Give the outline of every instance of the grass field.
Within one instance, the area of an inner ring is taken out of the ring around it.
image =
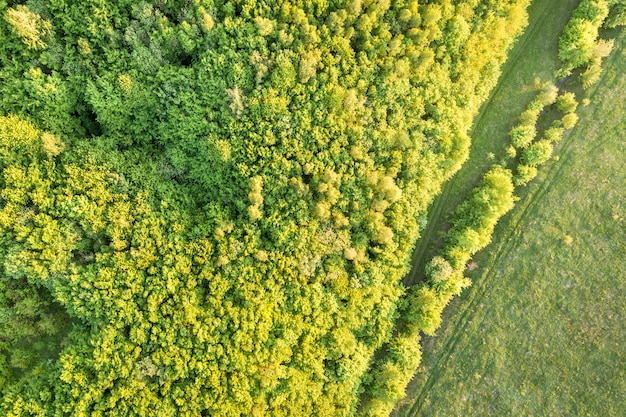
[[[626,37],[622,34],[605,66],[605,73],[595,90],[590,92],[591,105],[579,110],[580,122],[565,138],[556,158],[541,169],[539,177],[519,193],[521,200],[497,228],[493,244],[474,258],[479,267],[470,274],[474,284],[448,309],[438,336],[425,341],[422,367],[410,387],[408,396],[397,412],[397,416],[622,416],[626,414],[626,297],[624,281],[626,274],[626,115]],[[519,55],[486,109],[475,130],[475,135],[499,134],[497,123],[505,118],[499,101],[515,95],[507,88],[524,87],[516,78],[530,70],[522,62],[533,57]],[[531,26],[527,35],[551,44],[538,31],[548,29]],[[477,143],[487,140],[485,136],[476,136]],[[533,12],[542,12],[536,1]],[[545,51],[545,55],[556,56],[553,51]]]

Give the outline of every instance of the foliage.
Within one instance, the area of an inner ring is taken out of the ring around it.
[[[538,172],[537,167],[523,164],[519,164],[516,168],[516,173],[514,179],[513,178],[515,186],[525,185],[529,183],[533,179],[537,176]]]
[[[542,85],[539,82],[539,91],[533,100],[529,103],[527,108],[521,115],[519,119],[519,123],[513,127],[509,133],[511,144],[514,148],[523,149],[530,145],[537,134],[537,125],[539,117],[545,110],[545,108],[553,104],[558,98],[558,88],[548,81]]]
[[[576,100],[575,94],[568,91],[567,93],[560,95],[557,100],[557,108],[561,111],[565,113],[573,113],[576,111],[578,104]]]
[[[392,362],[367,375],[375,350],[390,338],[412,247],[419,236],[418,216],[468,156],[470,122],[494,85],[511,42],[526,23],[525,1],[312,3],[77,1],[51,0],[21,4],[0,2],[0,80],[0,241],[2,325],[0,339],[1,415],[153,415],[156,409],[162,415],[348,415],[355,412],[361,394],[373,400],[361,410],[386,410],[400,396],[416,365],[417,334],[411,332],[389,343]],[[481,198],[506,191],[507,171],[494,171]],[[453,293],[466,283],[462,278],[445,279],[433,271],[439,290]]]
[[[583,88],[587,89],[596,83],[600,76],[602,59],[610,54],[613,44],[613,40],[604,40],[599,38],[599,29],[604,25],[608,27],[615,27],[623,24],[623,19],[624,4],[622,0],[582,0],[574,11],[571,19],[565,28],[559,42],[559,57],[563,63],[563,67],[556,73],[560,76],[569,75],[574,69],[581,68],[585,69],[580,76]]]
[[[612,8],[611,9],[605,25],[608,28],[613,28],[626,25],[626,3],[619,0],[615,0]]]
[[[523,151],[521,158],[521,163],[524,165],[533,167],[544,163],[550,159],[552,152],[553,147],[549,141],[545,140],[540,140],[535,142]]]
[[[42,19],[40,15],[33,13],[24,5],[17,5],[16,7],[7,9],[5,17],[6,20],[28,48],[35,49],[42,49],[47,46],[41,38],[49,34],[51,27],[50,22]]]
[[[462,271],[470,257],[489,243],[496,223],[501,217],[513,207],[514,203],[512,176],[511,171],[500,167],[495,167],[484,175],[482,182],[472,192],[469,198],[461,204],[455,212],[452,227],[447,233],[445,252],[449,259],[453,268]]]

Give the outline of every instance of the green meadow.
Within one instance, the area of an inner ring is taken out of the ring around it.
[[[625,155],[626,119],[623,112],[626,107],[626,37],[613,32],[604,36],[618,36],[612,54],[603,65],[603,76],[596,86],[585,92],[576,89],[575,82],[569,81],[568,89],[576,92],[578,99],[589,98],[590,104],[577,110],[581,120],[564,138],[553,159],[541,169],[538,178],[517,192],[520,199],[515,208],[498,225],[491,245],[475,257],[469,276],[474,283],[445,312],[444,323],[436,337],[425,340],[422,366],[409,387],[409,394],[396,410],[396,416],[531,416],[619,416],[626,411],[626,371],[626,331],[623,324],[626,317],[626,295],[624,291],[626,244],[626,180]],[[525,99],[523,94],[515,96],[514,89],[522,93],[534,75],[542,77],[558,65],[555,51],[559,27],[544,24],[555,16],[567,21],[571,2],[533,2],[529,28],[514,51],[500,83],[475,126],[473,157],[484,160],[488,146],[497,146],[488,139],[502,137],[514,122],[516,103],[505,98]],[[455,179],[449,186],[449,194],[458,194],[455,184],[467,183],[467,178]],[[536,49],[538,44],[544,44],[543,52]],[[521,46],[525,54],[515,56]]]

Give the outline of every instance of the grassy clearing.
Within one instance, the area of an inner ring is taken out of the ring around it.
[[[626,295],[623,290],[626,267],[623,262],[626,254],[626,204],[623,193],[626,188],[625,150],[626,122],[623,111],[626,106],[626,36],[620,35],[613,54],[605,64],[605,75],[591,95],[591,106],[579,110],[580,124],[565,137],[559,158],[546,165],[536,180],[519,194],[522,200],[496,231],[495,244],[476,257],[478,267],[470,276],[475,283],[448,310],[438,337],[429,339],[425,345],[422,369],[413,382],[408,399],[397,412],[397,416],[510,415],[563,415],[618,416],[626,411],[626,373],[623,366],[626,361],[626,331],[623,325],[626,315]],[[489,119],[502,120],[496,103],[504,87],[497,92],[476,129],[476,135],[488,134]],[[514,71],[506,74],[502,85],[515,85]],[[485,142],[483,135],[475,143]],[[522,65],[521,56],[515,66]]]

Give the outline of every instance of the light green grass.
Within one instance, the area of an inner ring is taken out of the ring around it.
[[[591,105],[578,111],[581,117],[578,126],[565,137],[558,159],[547,164],[530,186],[520,192],[521,202],[498,226],[493,244],[475,258],[478,267],[470,276],[475,283],[448,310],[438,336],[426,342],[421,370],[412,383],[409,396],[398,412],[398,416],[621,416],[626,414],[626,294],[624,290],[626,249],[626,114],[626,36],[621,35],[613,54],[605,64],[605,74],[591,97]],[[483,121],[494,113],[488,108]]]

